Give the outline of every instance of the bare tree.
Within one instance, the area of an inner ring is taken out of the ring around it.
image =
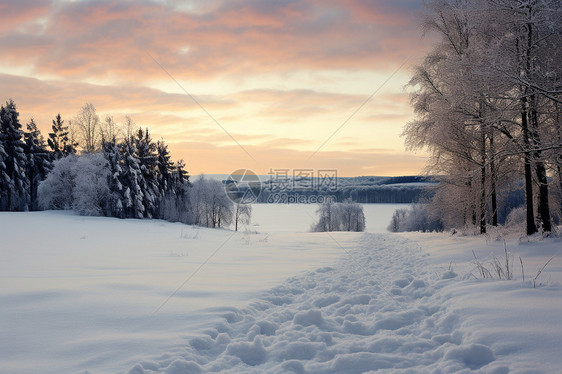
[[[82,147],[83,152],[90,153],[97,151],[101,148],[102,134],[102,130],[99,117],[96,112],[94,105],[90,103],[86,103],[80,110],[76,116],[73,124],[74,124],[79,143]]]
[[[106,115],[104,122],[101,125],[101,129],[100,129],[102,141],[114,141],[119,142],[124,136],[124,132],[122,128],[117,124],[112,116]]]
[[[235,231],[238,231],[239,222],[241,224],[249,224],[251,219],[252,207],[250,204],[245,204],[235,203],[234,206],[234,213]]]

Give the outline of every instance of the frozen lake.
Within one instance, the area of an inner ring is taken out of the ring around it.
[[[319,205],[313,204],[253,204],[253,227],[259,230],[263,230],[269,232],[287,231],[296,232],[305,232],[310,230],[310,227],[316,219],[316,211]],[[376,233],[386,232],[386,228],[389,224],[393,213],[397,209],[407,208],[410,204],[363,204],[366,221],[366,231]]]

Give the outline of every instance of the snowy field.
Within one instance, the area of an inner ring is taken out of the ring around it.
[[[205,229],[159,221],[118,220],[109,218],[79,217],[65,212],[0,213],[0,373],[196,373],[213,372],[236,373],[479,373],[555,373],[562,367],[562,286],[562,244],[559,239],[529,240],[507,239],[507,249],[514,254],[514,281],[475,280],[472,249],[483,263],[503,254],[504,242],[493,237],[462,237],[445,234],[393,234],[383,233],[397,205],[365,205],[368,233],[309,233],[316,207],[303,205],[254,205],[253,224],[244,232]],[[536,280],[537,288],[533,288],[531,280],[550,257],[555,257]],[[526,279],[523,283],[519,255],[523,260]]]

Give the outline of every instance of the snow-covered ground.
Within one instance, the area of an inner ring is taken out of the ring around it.
[[[503,255],[504,242],[493,237],[466,237],[443,234],[383,234],[395,206],[366,205],[367,233],[307,233],[314,218],[314,206],[254,205],[253,224],[246,232],[204,229],[158,221],[123,220],[75,216],[65,212],[0,213],[0,373],[193,373],[214,372],[237,373],[350,373],[375,372],[422,373],[478,372],[487,373],[553,373],[562,368],[562,286],[561,240],[519,241],[515,238],[507,240],[507,249],[514,254],[515,281],[475,280],[472,259],[472,249],[483,263]],[[551,256],[555,256],[537,280],[538,287],[534,289],[530,280]],[[526,281],[521,280],[519,256],[523,259]]]

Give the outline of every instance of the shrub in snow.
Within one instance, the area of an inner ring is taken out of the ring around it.
[[[316,232],[337,231],[355,231],[359,232],[365,230],[365,219],[362,205],[355,203],[350,200],[348,200],[342,203],[334,203],[329,201],[322,204],[318,208],[317,213],[319,216],[318,222],[313,225],[311,230]]]

